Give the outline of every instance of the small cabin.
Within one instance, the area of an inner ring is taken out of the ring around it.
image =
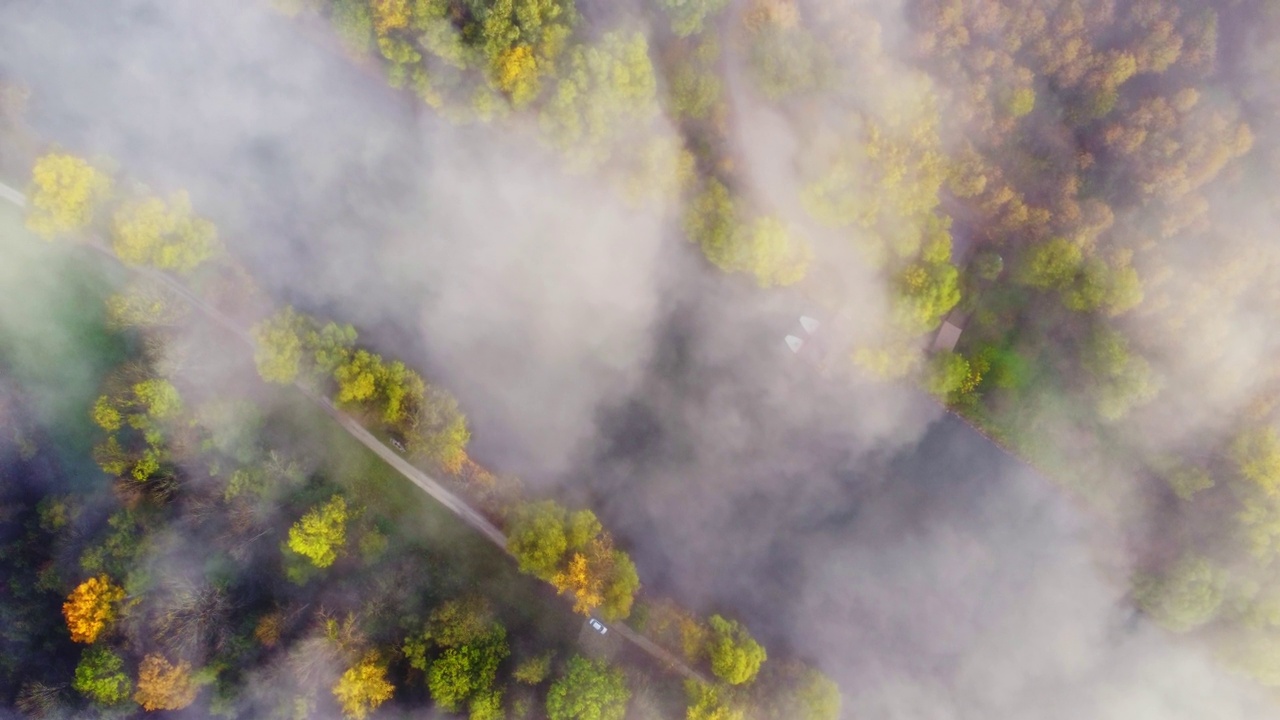
[[[962,332],[962,328],[957,324],[953,322],[953,318],[949,316],[942,324],[935,338],[932,348],[933,352],[946,351],[953,351],[958,342]]]

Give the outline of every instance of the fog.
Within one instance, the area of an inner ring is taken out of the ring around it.
[[[699,610],[737,615],[770,646],[811,660],[841,684],[846,718],[1019,720],[1260,718],[1269,715],[1267,694],[1230,671],[1206,649],[1165,632],[1134,611],[1128,593],[1128,536],[911,387],[820,376],[787,352],[781,340],[813,306],[795,291],[763,291],[708,267],[672,215],[632,207],[597,178],[568,172],[520,119],[489,126],[453,126],[384,84],[376,69],[353,65],[319,25],[290,22],[258,1],[10,0],[0,6],[0,71],[32,88],[30,123],[38,133],[80,155],[110,157],[122,172],[164,192],[184,188],[276,300],[355,324],[379,350],[401,358],[457,395],[473,426],[472,456],[497,471],[522,476],[532,491],[594,508],[635,558],[645,586]],[[791,131],[731,76],[729,86],[751,191],[778,214],[802,222]],[[855,316],[852,333],[872,337],[886,321],[885,282],[870,265],[849,267],[844,278]],[[1153,444],[1175,446],[1240,406],[1256,386],[1238,377],[1213,391],[1213,412],[1180,415]],[[1217,352],[1186,365],[1265,361],[1276,335],[1260,328],[1255,343],[1202,343]],[[902,80],[901,69],[889,67],[862,91],[872,104]],[[878,11],[891,44],[901,9]],[[1174,378],[1184,369],[1171,361],[1161,366]],[[817,244],[836,239],[807,227]],[[1170,285],[1191,282],[1176,268]]]

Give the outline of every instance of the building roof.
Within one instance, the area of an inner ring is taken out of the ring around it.
[[[958,342],[962,329],[950,320],[944,321],[938,332],[933,345],[933,351],[952,351]]]

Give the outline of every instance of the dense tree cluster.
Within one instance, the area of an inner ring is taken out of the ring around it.
[[[411,666],[425,673],[430,694],[436,704],[450,712],[457,712],[469,704],[473,716],[484,714],[497,695],[500,707],[501,691],[496,687],[498,667],[509,655],[506,630],[494,617],[489,604],[481,598],[468,597],[446,602],[433,612],[422,631],[408,637],[404,642],[403,651]]]
[[[136,362],[126,366],[111,376],[106,384],[107,394],[99,396],[92,409],[92,420],[107,436],[94,448],[94,456],[102,470],[110,475],[130,477],[139,482],[145,482],[162,473],[167,458],[166,443],[167,434],[183,408],[181,395],[172,383],[161,377],[156,377],[146,362]]]
[[[548,720],[624,720],[631,693],[620,670],[610,668],[602,662],[588,659],[580,656],[570,658],[565,676],[552,684],[547,695],[546,707]]]
[[[562,593],[571,593],[575,601],[575,610],[587,615],[597,610],[607,619],[624,619],[630,614],[633,600],[640,584],[635,565],[626,553],[614,547],[613,539],[590,510],[570,511],[550,500],[525,505],[516,511],[508,529],[508,549],[519,562],[521,570],[551,582]]]
[[[68,568],[49,563],[39,582],[66,594],[64,578],[95,573],[93,588],[68,598],[67,626],[90,646],[75,665],[73,689],[99,706],[177,710],[205,701],[213,714],[299,716],[335,710],[361,719],[403,688],[424,686],[440,709],[469,712],[473,720],[526,715],[543,694],[550,718],[623,718],[630,694],[626,676],[601,662],[508,646],[502,612],[471,596],[443,602],[417,578],[411,559],[440,557],[401,538],[386,517],[396,511],[357,482],[343,488],[269,446],[280,412],[222,397],[184,374],[184,352],[166,352],[191,309],[169,290],[135,281],[107,301],[111,331],[128,335],[131,358],[107,377],[89,415],[102,434],[93,457],[116,480],[110,513],[89,520],[86,499],[75,495],[48,504],[38,531],[76,548]],[[407,87],[451,119],[490,121],[523,114],[573,171],[600,173],[637,204],[656,200],[683,213],[685,231],[714,267],[751,276],[763,287],[794,284],[803,280],[815,253],[793,223],[763,211],[741,189],[720,134],[731,119],[723,94],[721,46],[708,32],[728,4],[719,0],[660,0],[670,32],[651,33],[635,25],[585,29],[572,0],[295,0],[278,4],[291,14],[314,8],[329,17],[351,51],[380,57],[392,85]],[[354,328],[285,309],[253,327],[259,376],[271,383],[323,390],[363,422],[404,442],[410,457],[449,472],[467,493],[502,485],[501,502],[485,507],[509,525],[510,549],[525,570],[573,596],[576,610],[613,620],[629,616],[639,583],[636,567],[590,511],[571,512],[551,502],[528,503],[465,456],[469,430],[455,400],[404,365],[359,346]],[[160,197],[67,154],[53,153],[38,162],[31,189],[30,228],[47,237],[78,234],[108,244],[123,263],[182,274],[208,295],[211,278],[246,295],[256,292],[222,252],[216,230],[181,192]],[[766,655],[741,625],[717,616],[704,623],[689,615],[689,654],[728,684],[689,690],[690,716],[755,717],[790,685],[754,682]],[[788,2],[757,2],[747,12],[754,76],[771,99],[789,98],[825,86],[834,66],[832,54]],[[955,304],[943,219],[922,211],[923,229],[885,232],[885,247],[894,247],[904,333],[921,332]],[[163,529],[173,521],[206,542],[210,555],[191,577],[160,583],[146,568],[164,550]],[[271,672],[282,664],[309,683],[280,689],[270,712],[243,681],[250,668]],[[32,681],[23,692],[30,703],[62,703],[55,686]],[[834,204],[839,170],[813,167],[810,176]],[[227,569],[245,563],[257,577],[292,579],[248,588]],[[305,599],[314,596],[349,604],[343,621]],[[904,185],[932,183],[937,172],[913,169]],[[1015,111],[1036,103],[1020,95],[1009,100]],[[334,591],[341,582],[363,583],[360,592]],[[900,202],[912,192],[894,187],[884,191]],[[519,682],[545,690],[504,686],[508,674]],[[277,527],[279,517],[297,519],[291,528]],[[424,629],[403,639],[403,626]],[[886,144],[877,159],[899,152]]]
[[[411,454],[430,461],[450,473],[460,473],[466,461],[465,447],[471,436],[464,417],[453,397],[442,389],[427,384],[420,375],[399,361],[386,361],[380,355],[356,346],[357,334],[352,326],[321,322],[287,307],[254,327],[253,333],[257,346],[255,356],[260,376],[268,382],[287,384],[299,381],[319,384],[332,392],[340,405],[361,411],[367,418],[400,435]]]
[[[753,680],[766,659],[765,649],[737,622],[714,614],[709,620],[710,636],[707,646],[711,667],[716,676],[732,685],[740,685]]]
[[[1214,332],[1215,318],[1274,306],[1276,255],[1238,213],[1232,195],[1275,183],[1279,143],[1263,118],[1279,109],[1248,86],[1239,52],[1219,52],[1219,28],[1250,28],[1249,41],[1276,43],[1277,14],[1254,0],[1208,6],[1188,0],[1012,0],[1003,3],[924,0],[909,3],[900,54],[885,47],[877,17],[848,2],[770,0],[656,0],[657,26],[589,27],[571,0],[294,0],[289,10],[317,9],[351,51],[379,59],[389,79],[455,121],[523,120],[575,170],[606,176],[635,200],[661,199],[711,266],[770,287],[799,284],[807,291],[851,261],[877,269],[886,297],[886,322],[850,353],[861,370],[886,378],[914,377],[939,398],[1104,507],[1149,480],[1175,507],[1164,554],[1138,560],[1133,599],[1159,623],[1224,644],[1223,655],[1266,683],[1280,686],[1280,614],[1268,568],[1280,551],[1280,438],[1275,369],[1258,367],[1260,391],[1216,410],[1212,431],[1171,455],[1146,437],[1195,406],[1196,395],[1232,386],[1220,370],[1235,343]],[[104,434],[94,456],[130,503],[143,509],[171,501],[177,457],[205,444],[234,553],[252,557],[255,533],[270,533],[262,506],[285,495],[297,524],[281,542],[314,567],[369,560],[396,554],[388,539],[326,487],[301,497],[309,482],[262,448],[239,452],[235,433],[187,430],[211,419],[188,407],[198,390],[167,376],[152,352],[110,376],[90,414]],[[471,491],[496,479],[466,458],[467,425],[454,399],[405,366],[357,345],[355,328],[316,320],[288,308],[255,327],[258,371],[266,382],[320,387],[364,421],[405,441],[410,455],[451,472]],[[28,225],[43,237],[101,233],[125,262],[189,274],[220,257],[216,233],[181,194],[166,201],[140,190],[120,191],[107,172],[57,151],[36,162]],[[664,644],[709,667],[725,685],[688,688],[688,716],[830,718],[839,714],[839,693],[821,674],[784,663],[764,664],[765,650],[736,622],[665,609],[645,621]],[[492,513],[508,521],[509,549],[526,571],[573,595],[578,611],[626,618],[639,583],[635,567],[591,513],[509,497]],[[510,704],[494,680],[507,653],[504,627],[480,608],[436,607],[422,632],[404,642],[404,652],[440,706],[490,718]],[[801,191],[793,217],[773,212],[737,169],[737,105],[724,101],[727,63],[742,62],[750,103],[767,103],[792,126]],[[552,717],[609,717],[626,711],[626,687],[607,669],[575,657],[547,694]],[[153,520],[131,505],[98,520],[99,544],[78,554],[75,570],[143,587],[147,578],[127,571]],[[389,654],[344,657],[335,695],[352,717],[385,701]],[[108,313],[116,327],[151,333],[182,319],[171,297],[138,285],[113,298]],[[105,705],[130,692],[114,654],[85,651],[74,689]],[[81,639],[107,631],[118,597],[102,609],[92,586],[74,604]],[[929,335],[949,316],[965,328],[959,344],[924,358]],[[549,679],[550,655],[521,662],[518,679],[535,685]],[[811,245],[797,228],[815,226],[850,246],[837,252]],[[260,625],[262,641],[279,638],[278,619]],[[827,300],[833,315],[847,299],[839,288]],[[46,532],[61,533],[52,502]],[[1203,334],[1196,348],[1169,339]],[[52,572],[42,582],[67,593]]]
[[[115,213],[112,224],[112,246],[117,256],[126,264],[147,266],[187,274],[217,254],[219,250],[215,226],[207,220],[192,215],[190,202],[185,193],[177,193],[167,202],[155,196],[126,201]]]
[[[912,62],[936,80],[956,122],[953,129],[960,152],[946,163],[943,195],[977,251],[961,278],[967,322],[961,343],[926,366],[930,389],[1117,518],[1134,512],[1114,505],[1159,496],[1150,510],[1172,516],[1157,524],[1159,557],[1139,558],[1132,597],[1143,610],[1170,629],[1196,634],[1220,645],[1222,655],[1267,684],[1280,684],[1273,662],[1280,640],[1264,617],[1272,592],[1268,567],[1280,531],[1269,462],[1276,421],[1272,371],[1262,369],[1248,398],[1223,400],[1219,390],[1233,381],[1234,347],[1222,318],[1245,315],[1274,295],[1274,253],[1256,237],[1256,220],[1239,217],[1240,196],[1275,175],[1275,137],[1252,126],[1249,68],[1217,46],[1221,27],[1251,27],[1247,41],[1274,47],[1278,16],[1254,1],[1209,7],[1193,2],[1028,0],[999,4],[925,0],[911,8]],[[1179,443],[1176,454],[1150,440],[1179,416],[1213,417],[1208,434]],[[1180,502],[1170,511],[1161,493]]]
[[[91,644],[63,674],[83,701],[109,712],[180,710],[200,702],[212,714],[231,717],[312,714],[329,703],[346,717],[364,718],[403,688],[424,687],[437,707],[481,720],[525,716],[545,698],[548,716],[560,718],[623,717],[630,694],[628,678],[605,663],[574,656],[566,664],[553,661],[566,648],[531,652],[526,638],[513,651],[498,609],[473,594],[420,606],[425,587],[470,584],[435,572],[428,583],[416,569],[438,551],[403,541],[385,515],[402,511],[403,501],[379,497],[386,488],[357,481],[341,488],[268,444],[284,414],[269,423],[252,399],[229,397],[194,380],[173,343],[186,341],[172,329],[192,313],[181,296],[138,280],[105,300],[109,329],[130,337],[124,362],[106,373],[84,420],[100,434],[94,457],[114,481],[105,517],[95,493],[46,497],[30,525],[44,540],[23,545],[75,548],[63,561],[44,561],[35,587],[65,591],[63,640]],[[455,401],[404,367],[358,347],[353,327],[319,322],[287,308],[255,327],[257,369],[264,380],[326,387],[348,409],[404,438],[414,457],[448,457],[419,449],[454,446],[460,454],[467,434]],[[589,510],[571,512],[552,502],[524,503],[508,481],[494,476],[462,456],[461,489],[496,501],[495,514],[508,520],[513,551],[526,569],[575,599],[575,609],[614,620],[628,616],[639,585],[636,567]],[[207,545],[205,566],[184,569],[179,577],[155,577],[151,568],[170,547],[168,522]],[[56,685],[30,679],[23,684],[21,706],[59,712],[76,706]],[[306,684],[273,688],[269,698],[244,681],[247,672],[270,672],[282,662]],[[360,599],[344,615],[311,604],[313,596]],[[755,652],[737,624],[733,639],[715,656]],[[695,660],[712,664],[709,628]],[[332,593],[354,576],[362,591]],[[412,435],[420,427],[447,428],[424,438]],[[209,346],[181,347],[182,354],[208,352]],[[62,578],[91,576],[73,589]],[[416,615],[421,631],[402,636]],[[233,579],[235,564],[245,564],[243,579]],[[296,519],[292,526],[278,527],[280,516]],[[3,633],[24,636],[30,624]],[[735,697],[734,706],[748,707],[751,699]],[[751,659],[715,660],[745,666]]]
[[[222,253],[215,226],[209,221],[194,215],[187,195],[181,192],[174,194],[169,201],[150,195],[141,186],[119,193],[110,175],[81,158],[67,154],[52,152],[39,158],[33,170],[28,227],[45,238],[100,232],[109,236],[112,249],[123,263],[187,274]],[[101,224],[96,221],[110,213],[110,222]]]
[[[687,209],[684,222],[686,232],[690,240],[697,243],[712,264],[728,272],[743,272],[752,275],[761,287],[793,285],[803,278],[813,254],[804,240],[795,236],[795,232],[781,221],[771,216],[747,217],[724,184],[712,178]]]

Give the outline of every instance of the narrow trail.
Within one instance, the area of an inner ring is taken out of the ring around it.
[[[333,419],[351,435],[393,468],[474,529],[509,556],[505,534],[464,499],[418,468],[370,432],[354,418],[337,408],[330,399],[299,383],[294,383],[295,387]],[[252,352],[254,344],[249,330],[193,293],[184,285],[168,274],[154,269],[124,265],[106,244],[96,238],[87,245],[110,260],[139,275],[163,284],[239,340]],[[710,679],[692,668],[679,658],[622,622],[608,624],[610,629],[655,659],[663,667],[705,684],[710,684]],[[27,205],[26,196],[21,192],[0,181],[0,198],[24,209]]]

